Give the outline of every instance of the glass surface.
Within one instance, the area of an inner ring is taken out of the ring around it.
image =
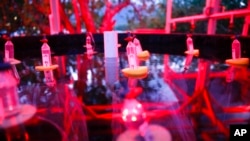
[[[249,67],[244,67],[230,66],[224,63],[188,55],[184,56],[165,54],[152,54],[148,60],[140,62],[140,66],[147,66],[149,71],[147,77],[139,79],[125,77],[122,72],[123,69],[128,67],[128,61],[125,53],[119,53],[119,58],[105,58],[103,53],[98,53],[92,56],[85,54],[61,56],[56,56],[52,57],[52,64],[57,64],[60,66],[53,71],[56,82],[55,87],[47,86],[44,80],[44,73],[35,70],[34,66],[41,65],[41,58],[23,58],[22,63],[16,65],[20,78],[20,82],[18,89],[20,103],[34,105],[38,108],[35,116],[47,120],[70,140],[86,140],[95,141],[108,140],[121,141],[124,136],[131,136],[132,140],[154,140],[171,137],[173,141],[198,140],[227,140],[229,136],[229,128],[230,124],[245,123],[248,121],[250,115],[247,113],[249,100]],[[122,118],[124,114],[131,120],[127,121]],[[138,109],[137,105],[141,105],[143,110]],[[133,114],[134,111],[139,112],[139,114]],[[163,133],[170,136],[161,136]],[[128,104],[129,100],[134,102]]]
[[[40,139],[36,136],[42,136],[41,140],[42,139],[47,140],[59,140],[57,141],[64,140],[84,140],[88,141],[87,129],[86,124],[86,118],[83,112],[81,103],[76,96],[74,92],[67,83],[58,83],[52,87],[42,83],[33,83],[26,85],[20,85],[18,90],[21,104],[27,104],[35,106],[37,109],[35,116],[24,125],[27,127],[28,134],[35,139]],[[50,132],[49,128],[54,129]],[[53,131],[56,133],[51,133]]]

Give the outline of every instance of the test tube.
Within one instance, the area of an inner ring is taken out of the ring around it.
[[[43,44],[41,48],[42,56],[42,62],[44,67],[48,67],[51,66],[51,53],[49,45],[47,43],[47,39],[44,39],[42,40]]]
[[[44,39],[42,40],[43,44],[41,48],[42,56],[42,62],[44,67],[48,67],[51,66],[51,51],[49,45],[47,43],[47,39]],[[50,85],[54,84],[54,80],[53,71],[51,70],[47,70],[45,71],[44,72],[44,73],[46,84]]]
[[[126,49],[128,60],[129,68],[132,69],[136,69],[138,66],[138,61],[136,53],[136,48],[133,42],[131,41],[129,41],[127,45]]]
[[[87,54],[93,54],[93,49],[91,43],[91,39],[90,35],[87,35],[86,38],[86,46],[85,46],[87,50]]]
[[[133,42],[136,48],[136,52],[137,54],[141,52],[142,52],[142,48],[140,42],[137,38],[134,38]]]
[[[234,39],[232,43],[232,59],[234,59],[241,58],[241,45],[238,39]]]
[[[14,59],[14,46],[11,40],[9,39],[8,39],[5,44],[5,60],[8,61],[10,60],[8,59]]]
[[[191,37],[189,35],[186,40],[187,48],[188,51],[192,52],[194,49],[193,45],[193,41]]]

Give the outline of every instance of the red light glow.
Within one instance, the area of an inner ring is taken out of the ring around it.
[[[146,115],[143,109],[142,104],[140,104],[137,100],[133,99],[126,99],[124,102],[124,106],[122,110],[122,118],[124,122],[135,122],[139,120],[140,119],[145,119],[146,117]]]
[[[132,116],[131,119],[131,121],[135,121],[133,122],[137,121],[137,117],[136,116]]]

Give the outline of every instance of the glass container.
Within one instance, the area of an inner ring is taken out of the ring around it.
[[[17,81],[12,74],[10,69],[6,69],[4,70],[0,70],[0,98],[2,102],[2,105],[5,117],[11,116],[17,114],[19,111],[19,100],[17,92]]]

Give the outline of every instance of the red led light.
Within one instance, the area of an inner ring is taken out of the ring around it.
[[[139,120],[144,120],[146,118],[146,114],[143,109],[142,104],[140,104],[137,100],[133,99],[126,99],[124,102],[124,106],[122,110],[122,118],[124,122],[135,122]]]

